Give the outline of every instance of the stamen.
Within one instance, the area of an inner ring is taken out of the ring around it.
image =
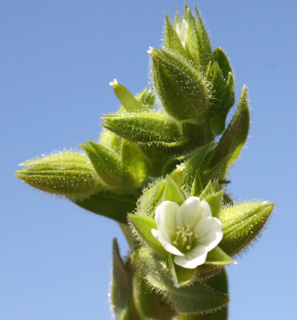
[[[192,249],[191,248],[189,244],[186,248],[188,250]]]
[[[191,224],[189,223],[186,225],[187,229],[190,229],[191,228]]]
[[[173,243],[175,245],[179,244],[177,242],[177,241],[174,240]]]
[[[195,233],[194,238],[197,239],[198,237],[197,233],[196,235]]]
[[[187,237],[184,237],[183,240],[185,243],[187,241]]]

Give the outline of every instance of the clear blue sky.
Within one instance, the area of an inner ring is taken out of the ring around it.
[[[16,179],[13,174],[20,162],[55,150],[74,149],[87,139],[96,140],[100,131],[99,121],[102,114],[115,111],[119,104],[107,82],[116,78],[136,94],[147,82],[149,60],[146,51],[149,46],[159,47],[165,11],[173,18],[176,7],[183,10],[183,1],[164,0],[138,1],[63,0],[59,1],[11,0],[0,3],[0,42],[1,164],[0,266],[0,320],[52,320],[111,319],[107,295],[109,288],[111,260],[111,243],[113,237],[119,237],[123,253],[127,248],[116,223],[85,211],[67,201],[34,190]],[[296,127],[297,45],[296,1],[256,0],[242,1],[200,0],[188,2],[198,6],[210,32],[213,46],[222,46],[230,58],[235,71],[237,97],[243,84],[248,84],[252,119],[251,136],[240,160],[232,170],[230,190],[237,200],[260,199],[276,202],[276,209],[260,241],[233,266],[228,268],[230,283],[230,320],[270,319],[297,319],[296,245],[297,240],[296,185],[297,131]]]

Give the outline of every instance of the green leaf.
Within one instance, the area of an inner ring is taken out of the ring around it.
[[[221,265],[236,264],[236,262],[224,252],[219,246],[216,247],[208,253],[207,258],[205,263],[208,264],[217,265]]]
[[[124,264],[120,256],[118,244],[116,237],[113,242],[113,265],[112,272],[113,276],[111,286],[111,307],[114,313],[116,320],[122,320],[127,319],[127,315],[129,311],[129,307],[132,294],[132,282],[131,273],[128,266]]]
[[[103,127],[131,141],[138,142],[143,142],[145,143],[153,141],[174,142],[182,137],[181,127],[178,122],[164,113],[159,111],[149,111],[151,112],[139,113],[132,113],[111,115],[107,115],[103,120],[104,124]]]
[[[144,216],[132,214],[128,214],[129,219],[132,223],[139,235],[142,239],[147,245],[161,256],[162,256],[167,259],[168,253],[163,247],[160,242],[156,240],[152,234],[151,230],[154,229],[158,229],[155,220],[152,219]]]
[[[274,207],[274,204],[266,202],[249,202],[234,206],[228,207],[221,211],[218,217],[221,221],[223,225],[223,230],[224,236],[219,246],[229,255],[233,256],[243,250],[247,249],[258,236],[269,217]]]
[[[225,294],[214,291],[201,283],[197,282],[187,287],[175,287],[171,279],[162,271],[160,263],[153,258],[149,250],[145,248],[141,248],[133,253],[133,260],[140,268],[140,270],[150,286],[157,291],[163,294],[165,298],[169,301],[177,312],[178,313],[197,313],[201,312],[214,311],[223,306],[228,302],[228,298]]]
[[[216,148],[211,160],[210,165],[211,168],[215,166],[222,161],[230,154],[232,155],[228,162],[227,167],[229,167],[237,158],[246,140],[248,135],[249,125],[249,111],[247,97],[247,89],[244,85],[241,95],[237,110],[232,120],[218,144],[217,148]],[[226,173],[225,169],[225,173],[221,175],[224,177]]]
[[[197,170],[195,178],[192,185],[191,192],[191,196],[199,196],[200,194],[203,190],[203,186],[200,174],[198,170]]]
[[[69,199],[79,206],[87,210],[114,220],[123,224],[127,224],[127,213],[131,212],[135,209],[137,198],[138,197],[134,195],[124,194],[117,194],[111,191],[105,190],[97,193],[85,199],[75,199],[71,198]]]
[[[226,307],[223,308],[213,313],[194,315],[181,315],[176,318],[179,320],[227,320],[228,313]],[[220,272],[216,275],[207,280],[206,283],[208,285],[216,291],[222,292],[226,294],[228,294],[228,289],[227,276],[225,271],[223,267]]]
[[[170,176],[167,176],[165,185],[162,197],[162,202],[165,201],[171,201],[175,202],[179,205],[180,205],[186,200],[184,194],[180,188]]]
[[[230,72],[231,74],[232,72],[232,67],[231,69],[230,63],[224,51],[220,47],[216,47],[213,53],[214,59],[218,64],[220,68],[225,79],[226,81]]]

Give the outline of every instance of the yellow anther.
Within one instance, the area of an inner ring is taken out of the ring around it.
[[[187,229],[190,229],[191,228],[191,224],[189,223],[186,225]]]
[[[185,243],[187,241],[187,237],[184,237],[183,240]]]
[[[196,238],[197,240],[198,236],[197,233],[196,235],[195,233],[194,238]]]
[[[186,248],[188,250],[192,249],[191,248],[189,244]]]
[[[177,241],[173,241],[173,244],[176,245],[178,244]]]

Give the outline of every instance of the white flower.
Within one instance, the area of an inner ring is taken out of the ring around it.
[[[217,246],[222,239],[223,235],[222,228],[222,224],[219,219],[212,217],[210,206],[206,201],[202,201],[197,197],[190,197],[179,207],[177,203],[170,201],[163,202],[156,208],[155,220],[157,224],[158,230],[154,229],[151,230],[154,237],[161,243],[165,250],[174,255],[174,262],[179,265],[185,268],[193,269],[202,264],[206,261],[207,253]]]

